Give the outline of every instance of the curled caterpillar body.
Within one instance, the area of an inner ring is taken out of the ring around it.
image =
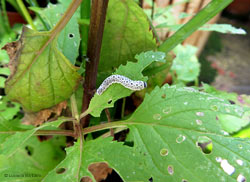
[[[147,83],[142,81],[134,81],[124,76],[120,75],[112,75],[108,77],[107,77],[100,86],[97,90],[97,95],[101,95],[109,86],[115,83],[121,84],[122,85],[127,88],[131,90],[141,90],[147,87]]]

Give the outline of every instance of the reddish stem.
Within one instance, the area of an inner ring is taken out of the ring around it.
[[[82,103],[82,112],[86,111],[89,105],[89,103],[94,94],[96,86],[97,71],[98,67],[101,49],[102,40],[105,22],[107,8],[108,4],[108,0],[93,0],[92,2],[91,13],[90,25],[88,43],[87,56],[90,60],[86,62],[85,82],[83,86],[84,88],[84,93]],[[89,115],[81,119],[81,123],[82,127],[86,127],[89,125],[90,117]]]

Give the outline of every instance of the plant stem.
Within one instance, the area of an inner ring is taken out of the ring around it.
[[[29,24],[31,25],[32,29],[37,30],[30,15],[25,6],[22,0],[17,0],[17,3],[22,12],[24,16],[24,17]]]
[[[81,56],[86,55],[87,51],[88,36],[89,32],[89,25],[84,24],[80,24],[81,38]],[[90,14],[91,0],[85,0],[81,3],[80,14],[81,20],[88,20],[90,18]]]
[[[91,111],[89,110],[84,111],[83,113],[81,113],[79,118],[81,119],[88,115]]]
[[[106,108],[105,111],[105,113],[109,123],[111,123],[112,122],[110,113],[108,108]],[[110,130],[110,133],[113,138],[114,136],[114,131],[112,127]]]
[[[79,117],[77,105],[75,97],[75,94],[72,94],[72,96],[70,98],[71,105],[72,115],[76,120],[75,121],[79,122]]]
[[[80,181],[79,177],[80,179],[80,170],[82,163],[82,159],[83,145],[84,140],[83,137],[82,129],[80,125],[80,124],[79,122],[77,126],[78,132],[76,133],[79,133],[80,145],[79,150],[80,148],[79,153],[80,151],[79,160],[79,161],[77,169],[77,181]]]
[[[154,0],[152,0],[151,14],[151,19],[153,22],[154,16],[155,3]]]
[[[91,15],[88,40],[87,56],[89,60],[86,64],[85,82],[83,86],[84,87],[84,91],[82,103],[82,112],[86,111],[89,105],[90,101],[93,96],[95,91],[97,74],[98,67],[101,49],[102,39],[103,34],[106,15],[106,13],[108,5],[108,0],[93,0],[92,3],[91,11]],[[83,127],[87,127],[89,125],[90,117],[91,116],[87,116],[83,118],[82,117],[81,123]]]
[[[89,127],[83,129],[83,134],[86,135],[86,134],[102,130],[106,129],[115,128],[125,128],[127,127],[126,124],[130,124],[123,121],[119,121],[121,122],[114,122],[102,124]]]
[[[5,20],[2,22],[2,26],[5,28],[6,32],[10,33],[11,32],[11,28],[9,22],[6,9],[6,5],[5,0],[1,0],[2,7],[3,11],[3,18],[0,10],[0,13],[1,19]]]
[[[156,39],[157,43],[160,44],[161,42],[160,38],[152,22],[152,19],[151,21],[149,17],[148,19],[150,26],[151,29],[153,33],[153,35]]]
[[[43,25],[46,31],[47,29],[47,32],[50,28],[50,27],[43,19],[39,14],[40,13],[35,12],[36,15]],[[37,1],[35,0],[30,0],[29,3],[32,7],[39,7]]]
[[[74,137],[75,135],[74,136],[74,131],[70,130],[40,130],[36,131],[34,135],[57,135],[70,136]],[[18,132],[24,132],[27,130],[18,130],[20,131],[16,130],[18,131],[0,131],[0,134],[14,134]]]

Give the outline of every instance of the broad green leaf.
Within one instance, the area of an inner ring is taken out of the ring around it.
[[[58,39],[58,47],[69,61],[73,64],[75,64],[76,59],[78,55],[78,51],[80,43],[80,39],[79,26],[77,20],[77,14],[75,14],[70,20],[65,27],[60,33]],[[35,7],[31,8],[29,9],[31,9],[38,13],[43,19],[50,27],[52,29],[60,19],[65,11],[66,11],[68,3],[64,4],[66,3],[61,4],[61,3],[54,5],[50,3],[49,3],[47,7],[48,8],[43,9]]]
[[[231,0],[213,0],[204,8],[193,18],[187,23],[178,30],[174,35],[169,38],[160,46],[158,50],[161,51],[168,52],[173,49],[173,48],[179,44],[184,40],[196,30],[207,22],[217,14],[221,11],[229,4],[233,1]]]
[[[219,114],[229,114],[236,117],[241,117],[245,111],[241,107],[234,105],[230,105],[229,102],[223,99],[209,99],[215,96],[186,87],[181,88],[166,85],[161,88],[157,88],[145,97],[144,101],[129,119],[121,124],[127,124],[130,130],[128,141],[133,141],[137,152],[143,153],[147,158],[147,165],[151,167],[151,173],[154,182],[171,181],[185,181],[218,182],[222,181],[233,182],[242,175],[246,178],[250,178],[250,172],[248,168],[250,164],[250,154],[249,150],[250,144],[250,140],[246,140],[230,137],[226,132],[222,130],[220,123],[215,117]],[[211,153],[205,154],[199,146],[201,141],[212,141],[212,149]]]
[[[36,112],[53,106],[69,98],[72,93],[77,87],[80,76],[77,72],[77,68],[73,66],[57,48],[57,39],[53,40],[42,52],[39,52],[43,46],[48,40],[50,36],[49,32],[37,32],[27,28],[24,28],[21,38],[17,43],[20,47],[12,60],[11,64],[13,65],[12,75],[7,80],[5,90],[9,99],[20,103],[26,111]]]
[[[250,107],[250,96],[248,95],[238,95],[238,94],[233,92],[229,92],[218,90],[214,87],[208,84],[204,83],[202,83],[202,88],[205,92],[215,95],[215,96],[223,98],[231,101],[234,102],[239,105],[243,107]]]
[[[207,84],[203,83],[203,87],[202,87],[205,92],[215,95],[209,99],[215,99],[218,97],[223,98],[229,100],[233,103],[235,103],[241,106],[246,108],[246,109],[250,110],[249,105],[250,107],[250,97],[247,95],[239,95],[236,93],[231,92],[231,93],[223,91],[218,90],[211,86]],[[233,133],[238,131],[242,128],[246,126],[250,123],[250,111],[246,112],[245,112],[242,118],[237,118],[237,117],[226,114],[222,114],[218,115],[218,118],[221,123],[223,128],[226,132]]]
[[[66,141],[65,137],[58,137],[58,136],[43,142],[39,141],[37,137],[32,137],[26,142],[24,146],[22,146],[18,152],[10,158],[6,158],[4,155],[0,155],[0,182],[12,182],[16,181],[27,182],[38,182],[64,158],[66,153],[60,148],[66,146]]]
[[[0,75],[9,75],[10,74],[10,70],[7,68],[0,68]]]
[[[119,66],[126,63],[128,60],[135,61],[134,57],[135,55],[145,51],[152,50],[156,48],[156,41],[154,40],[152,32],[150,30],[149,24],[146,16],[141,8],[132,0],[123,1],[117,0],[110,0],[109,2],[106,19],[101,51],[100,62],[99,67],[98,65],[99,72],[111,72],[115,70]]]
[[[135,57],[138,61],[137,63],[129,62],[125,65],[126,66],[122,65],[113,73],[125,76],[133,80],[138,80],[147,81],[148,79],[147,77],[143,76],[142,71],[149,65],[153,62],[156,61],[164,62],[165,60],[165,54],[161,52],[155,52],[149,51],[135,56]],[[113,84],[101,95],[99,95],[95,94],[90,103],[89,108],[90,114],[96,117],[100,116],[100,114],[103,109],[113,107],[114,104],[118,99],[131,95],[134,91],[126,88],[119,84]]]
[[[61,124],[66,121],[68,120],[62,118],[52,122],[48,122],[44,124],[39,127],[34,128],[30,130],[19,132],[17,132],[14,134],[5,139],[5,141],[0,144],[0,154],[4,155],[8,158],[9,158],[15,154],[19,149],[25,145],[28,139],[30,139],[37,130],[46,128],[47,127],[54,127],[56,128]]]
[[[227,132],[229,133],[233,133],[238,131],[242,128],[246,126],[250,123],[250,112],[248,111],[249,112],[245,112],[243,117],[241,118],[240,118],[226,114],[218,115],[218,118],[221,124],[223,129]]]
[[[124,181],[135,181],[140,182],[147,181],[150,177],[150,173],[148,173],[149,170],[145,169],[145,163],[143,154],[139,154],[134,151],[134,148],[123,145],[123,142],[112,141],[112,138],[102,138],[94,140],[85,142],[83,148],[82,157],[82,161],[79,160],[80,154],[80,147],[79,142],[75,143],[74,146],[66,149],[67,155],[65,159],[53,170],[42,180],[43,182],[58,181],[78,181],[83,177],[87,176],[91,177],[93,181],[95,181],[92,175],[88,169],[89,165],[99,162],[105,162],[119,174]],[[56,172],[61,169],[65,169],[65,173],[59,174]]]
[[[174,52],[176,56],[174,60],[173,59],[173,64],[171,68],[172,71],[175,71],[178,80],[187,82],[194,81],[199,75],[200,69],[200,65],[198,60],[196,56],[197,48],[193,46],[189,45],[184,46],[180,45],[179,45],[172,51]]]
[[[20,109],[20,105],[16,103],[12,102],[9,101],[6,96],[0,96],[0,122],[4,120],[10,120],[18,113]]]

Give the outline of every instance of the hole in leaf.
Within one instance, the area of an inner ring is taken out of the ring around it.
[[[99,162],[101,163],[96,163],[89,165],[88,170],[91,172],[94,177],[96,181],[101,181],[106,179],[108,175],[112,173],[112,168],[109,167],[107,163],[103,162]]]
[[[108,104],[111,104],[112,103],[112,99],[111,98],[108,102]]]
[[[80,180],[80,182],[93,182],[91,178],[86,176],[84,178],[83,176]]]
[[[7,103],[7,107],[12,107],[12,108],[16,106],[11,102],[9,100]]]
[[[111,21],[111,19],[108,19],[108,23],[112,22]]]
[[[52,136],[47,135],[49,136],[37,136],[38,140],[41,142],[46,141],[52,138],[54,136],[50,135]]]
[[[184,179],[182,179],[182,182],[188,182],[188,180]]]
[[[116,172],[114,169],[111,174],[109,174],[107,178],[105,179],[107,180],[103,180],[100,182],[115,182],[113,181],[118,182],[124,182],[121,178]]]
[[[172,175],[174,174],[174,170],[173,166],[169,165],[168,168],[168,172],[171,176]]]
[[[64,168],[58,168],[57,170],[56,168],[56,173],[59,174],[61,174],[65,172],[67,170]]]
[[[210,154],[212,151],[213,146],[212,141],[211,139],[205,136],[200,136],[198,139],[197,143],[196,144],[197,146],[201,148],[202,152],[206,154]]]
[[[167,156],[168,154],[168,150],[164,148],[160,150],[160,155],[163,156]]]
[[[32,156],[34,152],[34,148],[30,146],[26,146],[25,149],[28,155],[31,156]]]
[[[134,142],[132,141],[126,141],[125,140],[124,145],[131,147],[135,146],[134,145]]]
[[[149,182],[153,182],[153,178],[151,177],[149,180]]]
[[[74,38],[74,34],[71,33],[69,34],[68,35],[69,38]]]

